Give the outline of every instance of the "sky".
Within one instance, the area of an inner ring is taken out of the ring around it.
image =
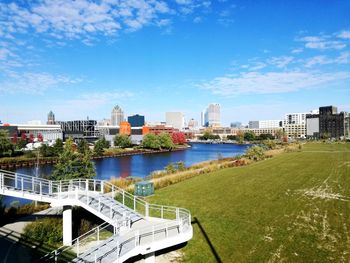
[[[220,0],[203,1],[191,0],[98,0],[48,0],[22,1],[0,0],[0,120],[4,123],[25,123],[31,120],[46,122],[48,111],[53,110],[57,120],[96,119],[110,118],[112,108],[118,104],[124,111],[125,115],[143,114],[148,122],[164,121],[166,111],[182,111],[187,121],[192,118],[200,121],[200,113],[211,103],[219,103],[221,107],[221,121],[224,126],[236,121],[246,123],[251,120],[283,119],[285,113],[307,112],[321,106],[334,105],[341,111],[350,111],[350,1],[288,0],[244,0],[240,1]]]

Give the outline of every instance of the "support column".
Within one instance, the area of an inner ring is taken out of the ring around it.
[[[71,246],[72,244],[72,206],[63,206],[63,245],[67,246]]]
[[[155,263],[155,254],[154,252],[152,253],[146,254],[145,257],[145,263]]]

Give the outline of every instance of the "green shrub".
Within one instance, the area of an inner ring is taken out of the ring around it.
[[[54,245],[61,243],[63,235],[62,220],[61,218],[47,218],[43,219],[37,220],[27,225],[26,226],[22,235],[23,237],[24,238],[29,237],[32,239],[36,240],[45,244]]]
[[[252,160],[256,160],[256,161],[265,159],[266,155],[265,157],[264,149],[262,147],[258,146],[255,146],[248,148],[245,153],[245,156],[250,159]]]

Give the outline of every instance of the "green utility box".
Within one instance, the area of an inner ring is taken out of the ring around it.
[[[135,183],[134,191],[134,195],[139,196],[148,196],[154,194],[154,186],[153,182],[145,181],[141,181],[143,182],[139,182]]]

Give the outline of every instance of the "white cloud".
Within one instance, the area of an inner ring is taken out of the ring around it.
[[[290,56],[283,56],[279,57],[274,57],[268,60],[267,62],[272,65],[276,66],[278,68],[283,68],[289,65],[294,59],[294,57]]]
[[[75,1],[57,0],[38,0],[40,1],[28,3],[28,7],[20,6],[13,2],[8,4],[0,3],[0,15],[3,19],[0,23],[0,31],[1,35],[7,33],[12,35],[16,33],[29,33],[33,30],[38,33],[46,33],[54,38],[63,39],[86,39],[86,35],[97,34],[107,36],[116,35],[116,33],[122,29],[129,31],[134,31],[150,24],[154,24],[161,19],[160,15],[171,13],[166,1],[158,0],[147,1],[143,0],[122,1],[100,0],[102,1],[84,0]]]
[[[350,39],[350,31],[343,31],[336,36],[343,39]]]
[[[303,48],[296,48],[292,50],[291,53],[294,54],[298,54],[303,52]]]
[[[197,24],[202,22],[203,20],[203,18],[201,17],[195,17],[193,20],[193,22]]]
[[[59,87],[78,83],[82,81],[81,79],[75,79],[62,75],[56,75],[48,73],[43,72],[37,73],[29,72],[20,74],[13,72],[9,74],[5,80],[0,81],[0,92],[14,94],[18,93],[33,94],[43,94],[46,90]]]
[[[350,72],[323,73],[290,71],[292,72],[269,72],[265,73],[253,72],[248,72],[242,73],[236,76],[231,76],[229,75],[221,77],[217,77],[210,81],[205,83],[199,84],[198,87],[202,89],[210,90],[212,93],[224,96],[230,96],[242,94],[263,94],[282,93],[298,91],[298,90],[312,88],[328,83],[339,80],[350,79]]]
[[[300,38],[299,41],[301,41],[305,43],[304,45],[306,48],[313,49],[323,50],[332,49],[338,50],[346,48],[346,44],[340,41],[332,39],[331,37],[326,35],[321,35],[323,36],[308,36]]]
[[[350,63],[350,52],[342,52],[338,57],[332,58],[329,57],[324,55],[315,56],[311,58],[306,61],[305,67],[312,67],[316,65],[338,64],[346,64]]]

